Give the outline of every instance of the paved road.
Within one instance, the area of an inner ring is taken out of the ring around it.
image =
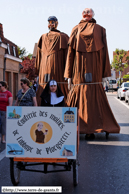
[[[116,119],[121,127],[120,134],[110,134],[107,141],[105,137],[105,133],[97,134],[94,141],[85,141],[85,135],[80,135],[79,161],[80,163],[78,174],[79,172],[79,182],[78,186],[74,187],[73,185],[73,181],[72,177],[73,175],[72,171],[68,172],[62,172],[49,174],[45,174],[30,172],[21,172],[21,178],[19,186],[62,186],[63,194],[72,194],[70,193],[77,194],[129,194],[129,107],[123,100],[122,102],[116,98],[116,93],[107,93],[108,100]],[[4,157],[3,156],[4,152],[2,151],[0,155],[1,159],[0,164],[0,186],[13,186],[10,180],[9,171],[9,159]],[[42,169],[42,165],[37,168]],[[2,145],[2,150],[4,149],[4,145]]]

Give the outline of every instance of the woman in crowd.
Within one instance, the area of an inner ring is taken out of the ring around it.
[[[23,78],[19,81],[21,81],[21,85],[22,89],[18,91],[17,98],[15,104],[15,106],[37,106],[36,95],[35,91],[34,90],[34,89],[29,87],[30,82],[27,78]]]
[[[47,84],[40,97],[41,97],[41,106],[46,106],[63,107],[64,105],[64,96],[60,88],[55,80],[50,80]]]
[[[5,139],[6,131],[6,107],[8,106],[12,106],[13,100],[13,98],[11,92],[7,90],[7,82],[3,81],[0,81],[0,118],[1,120],[0,124],[1,122],[0,132],[2,136],[2,143],[6,143]]]

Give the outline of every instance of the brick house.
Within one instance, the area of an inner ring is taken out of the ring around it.
[[[14,101],[16,99],[16,95],[19,89],[21,89],[20,83],[20,79],[23,77],[25,77],[25,74],[20,73],[20,68],[21,68],[20,64],[22,61],[19,57],[18,52],[17,45],[12,42],[4,37],[3,29],[3,25],[0,23],[0,80],[3,81],[7,81],[9,88],[8,86],[8,90],[13,94]]]
[[[62,156],[73,156],[73,152],[72,151],[65,148],[64,149],[62,152]]]

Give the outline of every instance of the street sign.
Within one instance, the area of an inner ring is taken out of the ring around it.
[[[6,148],[6,157],[15,157],[44,158],[61,158],[76,159],[77,127],[77,108],[61,107],[33,107],[7,106],[7,125]]]

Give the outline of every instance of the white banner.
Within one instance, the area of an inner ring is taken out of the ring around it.
[[[69,107],[28,107],[12,106],[8,106],[7,109],[7,124],[6,147],[6,157],[18,157],[41,158],[61,158],[76,159],[76,154],[77,132],[77,109]]]

